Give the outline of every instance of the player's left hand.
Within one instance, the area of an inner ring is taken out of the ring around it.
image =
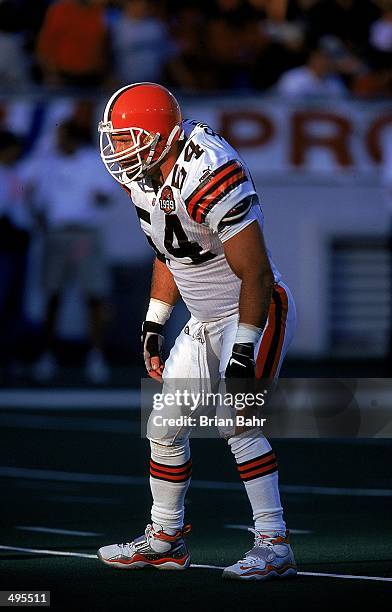
[[[142,328],[142,336],[141,338],[144,362],[149,376],[157,381],[162,382],[162,376],[164,367],[164,363],[162,355],[163,340],[164,340],[162,332],[163,326],[159,324],[149,321],[144,321]]]
[[[255,375],[254,343],[234,343],[231,356],[225,372],[226,384],[226,391],[231,394],[234,401],[232,408],[233,410],[233,416],[241,415],[245,418],[251,417],[255,415],[255,406],[248,406],[237,408],[235,401],[235,397],[247,395],[255,395],[255,386],[256,382]],[[250,428],[244,425],[240,425],[236,423],[233,435],[239,435]]]
[[[241,379],[245,378],[248,379],[256,377],[255,376],[254,345],[251,343],[237,343],[233,345],[231,357],[225,371],[225,378],[236,378]]]

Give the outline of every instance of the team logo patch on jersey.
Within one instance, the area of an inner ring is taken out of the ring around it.
[[[172,188],[169,186],[165,186],[163,190],[159,199],[160,209],[164,211],[167,214],[174,212],[176,208]]]

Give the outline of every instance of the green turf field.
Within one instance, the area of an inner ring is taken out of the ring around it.
[[[361,605],[376,610],[389,609],[392,586],[391,518],[392,514],[391,442],[385,440],[341,441],[325,440],[276,440],[272,443],[279,457],[282,495],[300,573],[296,579],[266,583],[242,583],[222,580],[220,568],[235,561],[252,546],[252,537],[245,529],[251,522],[247,499],[237,478],[232,455],[221,440],[194,440],[192,445],[194,462],[193,481],[187,500],[187,521],[193,525],[189,541],[193,564],[211,566],[207,568],[193,567],[186,572],[130,571],[113,570],[101,564],[95,557],[96,549],[105,544],[130,540],[141,533],[149,517],[150,495],[145,475],[148,462],[148,444],[139,438],[137,414],[117,409],[81,410],[74,409],[4,408],[0,410],[1,433],[0,460],[1,509],[0,552],[1,563],[0,590],[51,590],[52,610],[115,610],[119,605],[128,610],[158,610],[197,609],[237,610],[340,609],[353,609]]]

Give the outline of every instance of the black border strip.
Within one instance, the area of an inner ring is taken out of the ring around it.
[[[151,220],[150,213],[144,209],[135,205],[135,209],[139,219],[142,220],[151,225]]]

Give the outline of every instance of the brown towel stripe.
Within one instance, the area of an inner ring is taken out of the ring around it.
[[[272,450],[260,456],[237,465],[240,476],[243,481],[248,481],[271,473],[277,470],[278,465],[275,453]]]
[[[276,460],[275,452],[272,450],[264,454],[242,463],[237,464],[237,467],[239,471],[243,471],[253,467],[257,463],[263,463],[267,462],[271,460]]]
[[[263,468],[258,469],[245,474],[241,474],[241,478],[243,482],[245,482],[264,476],[268,475],[276,471],[278,467],[276,462],[268,465]]]
[[[183,482],[189,479],[191,475],[192,469],[192,463],[191,459],[187,462],[179,466],[171,466],[160,464],[150,459],[150,475],[155,478],[172,482]]]

